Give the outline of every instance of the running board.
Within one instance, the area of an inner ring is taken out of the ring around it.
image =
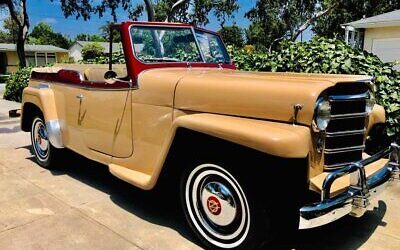
[[[138,171],[133,170],[119,165],[114,164],[110,164],[108,165],[110,173],[112,174],[118,178],[123,180],[133,185],[146,190],[150,189],[149,184],[151,180],[151,176]]]

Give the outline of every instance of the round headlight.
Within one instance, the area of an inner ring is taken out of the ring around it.
[[[317,104],[317,105],[315,113],[315,124],[319,130],[325,130],[328,126],[331,116],[331,106],[328,100],[320,100]]]
[[[365,110],[367,114],[370,114],[372,112],[373,108],[376,103],[375,97],[373,92],[371,91],[369,91],[369,96],[367,100],[366,98],[366,110]]]

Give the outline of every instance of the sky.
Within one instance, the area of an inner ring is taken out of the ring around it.
[[[51,25],[56,32],[60,32],[72,39],[79,33],[95,34],[99,34],[99,28],[107,22],[112,20],[110,13],[105,13],[103,17],[99,18],[97,15],[93,15],[89,21],[78,20],[74,17],[65,18],[61,9],[61,5],[59,0],[49,1],[51,0],[28,0],[27,3],[28,14],[30,18],[31,28],[38,24],[40,22],[45,22]],[[230,20],[226,23],[229,25],[235,22],[239,26],[246,29],[250,23],[248,19],[243,15],[255,5],[256,0],[238,0],[240,8],[236,14],[234,20]],[[218,22],[214,16],[210,15],[209,17],[210,23],[205,27],[214,31],[218,30],[219,26]],[[128,20],[128,14],[123,10],[118,10],[117,12],[118,22]],[[2,10],[0,13],[0,22],[6,18],[8,14],[6,11]],[[141,3],[141,0],[131,0],[134,2]],[[311,34],[305,34],[306,39]],[[140,19],[145,20],[145,15]],[[100,0],[92,0],[96,2]]]

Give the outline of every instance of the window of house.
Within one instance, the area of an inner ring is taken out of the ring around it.
[[[27,65],[35,67],[37,66],[38,67],[45,66],[51,64],[53,64],[57,62],[55,53],[35,52],[28,52],[27,51],[26,56]]]
[[[26,57],[27,65],[30,66],[36,66],[36,64],[35,53],[33,52],[28,52],[26,53]]]
[[[46,53],[36,53],[36,66],[46,66],[47,62],[46,64]]]
[[[47,53],[47,64],[52,64],[56,63],[56,57],[55,53]]]

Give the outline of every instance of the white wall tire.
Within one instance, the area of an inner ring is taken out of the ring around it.
[[[45,168],[54,168],[54,162],[57,154],[58,156],[61,150],[56,148],[52,146],[48,138],[47,129],[44,120],[41,116],[37,116],[32,120],[31,131],[31,135],[32,151],[36,159],[37,163],[41,166]]]
[[[185,174],[181,183],[181,194],[182,204],[186,218],[190,226],[195,233],[205,244],[209,249],[231,249],[236,248],[248,249],[257,244],[256,236],[253,231],[259,223],[254,223],[254,217],[258,214],[245,191],[244,183],[240,183],[229,171],[218,165],[217,164],[199,164],[186,174]]]

